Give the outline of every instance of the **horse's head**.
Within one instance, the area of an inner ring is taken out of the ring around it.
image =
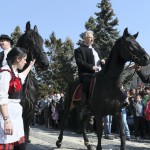
[[[30,24],[30,22],[27,22],[26,25],[26,30],[24,34],[22,34],[22,35],[19,39],[16,46],[21,47],[27,50],[27,65],[31,60],[36,59],[35,66],[37,70],[46,70],[48,67],[49,63],[46,53],[44,52],[43,45],[43,40],[42,38],[39,34],[36,26],[34,26],[34,29],[31,29]]]
[[[146,52],[140,45],[136,40],[136,39],[138,35],[138,33],[134,34],[136,35],[131,35],[128,33],[128,29],[126,28],[124,31],[123,35],[120,39],[121,46],[122,48],[122,52],[121,57],[124,58],[125,61],[130,61],[134,62],[139,65],[144,66],[149,64],[150,57],[149,56]]]

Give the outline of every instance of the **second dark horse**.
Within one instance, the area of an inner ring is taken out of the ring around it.
[[[43,40],[41,36],[39,34],[36,26],[34,26],[34,29],[31,29],[30,24],[30,22],[27,22],[26,25],[26,30],[25,32],[19,39],[16,46],[23,48],[26,50],[27,50],[27,64],[24,69],[26,68],[31,60],[36,59],[35,65],[35,69],[38,70],[42,71],[47,69],[49,64],[49,62],[46,53],[44,52],[43,45]],[[34,74],[31,70],[26,79],[23,90],[23,96],[21,100],[21,103],[23,107],[23,115],[24,127],[26,139],[26,141],[28,141],[29,135],[29,126],[32,120],[32,118],[34,114],[34,107],[37,101],[38,95],[38,86],[37,81]]]
[[[134,62],[139,65],[142,66],[148,65],[149,61],[149,56],[136,40],[138,33],[134,35],[129,34],[127,28],[124,31],[123,36],[118,39],[115,44],[111,51],[108,59],[107,59],[105,67],[101,71],[97,73],[95,78],[96,80],[94,88],[91,96],[89,99],[89,104],[92,110],[96,120],[97,132],[98,142],[97,146],[97,150],[102,150],[101,140],[103,131],[102,122],[102,118],[107,115],[112,115],[116,117],[119,128],[119,130],[121,142],[120,150],[125,150],[126,148],[125,135],[122,122],[121,109],[123,105],[123,103],[126,97],[121,90],[121,79],[123,70],[126,62],[131,61],[129,62]],[[57,147],[60,147],[62,142],[63,136],[64,127],[66,120],[66,118],[70,111],[70,107],[72,98],[76,84],[77,83],[73,83],[68,89],[66,96],[65,103],[65,110],[61,123],[61,130],[58,139],[56,143]],[[86,130],[87,123],[89,116],[86,112],[85,112],[82,119],[83,133],[84,143],[88,150],[92,150],[92,147],[87,137]]]

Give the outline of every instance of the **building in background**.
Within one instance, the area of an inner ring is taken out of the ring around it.
[[[136,73],[133,72],[135,71],[133,67],[134,67],[134,64],[131,64],[129,67],[127,66],[125,66],[129,68],[127,68],[127,70],[125,72],[124,76],[127,77],[129,75],[133,75],[134,73],[134,76],[130,79],[128,80],[130,80],[126,86],[127,89],[134,88],[140,87],[139,88],[143,86],[143,85],[147,85],[148,87],[148,84],[144,84]],[[150,63],[148,66],[142,67],[143,72],[146,74],[150,74]]]

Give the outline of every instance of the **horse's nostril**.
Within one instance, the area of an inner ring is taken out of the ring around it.
[[[146,60],[146,56],[143,56],[142,59],[145,60]]]
[[[41,62],[40,66],[41,64],[41,68],[42,66],[44,70],[48,68],[49,64],[47,64],[43,62]]]
[[[41,62],[41,66],[45,66],[45,63],[43,62]]]

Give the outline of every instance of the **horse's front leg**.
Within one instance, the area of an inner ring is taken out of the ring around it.
[[[121,145],[120,150],[125,150],[126,148],[126,140],[124,127],[122,119],[122,117],[121,110],[118,114],[117,112],[116,119],[116,120],[118,124],[120,133]]]
[[[68,101],[71,99],[66,99],[64,109],[63,115],[61,119],[60,126],[60,132],[58,138],[58,140],[56,141],[56,145],[59,149],[61,147],[63,138],[63,134],[65,127],[67,119],[70,113],[70,109],[71,101]]]
[[[25,111],[25,109],[23,109],[23,116],[22,114],[23,118],[24,125],[25,139],[27,143],[28,143],[32,142],[29,140],[30,129],[30,125],[32,118],[34,114],[33,110],[31,110],[28,112]]]
[[[61,147],[63,138],[63,134],[65,126],[68,116],[70,112],[70,110],[64,110],[62,118],[60,124],[60,132],[57,142],[56,140],[56,145],[59,149]]]
[[[90,118],[91,114],[90,112],[85,110],[84,115],[83,113],[82,123],[82,127],[83,133],[84,143],[87,148],[87,150],[92,150],[92,147],[90,143],[89,142],[86,131],[87,125]]]
[[[103,124],[102,117],[99,113],[98,115],[95,115],[96,123],[97,128],[97,132],[98,142],[96,150],[102,150],[101,140],[103,133]]]
[[[27,119],[23,119],[24,125],[25,139],[26,142],[29,143],[30,143],[29,136],[30,129],[29,128],[30,124]]]

